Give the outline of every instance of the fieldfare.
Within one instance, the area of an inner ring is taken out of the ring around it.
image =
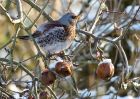
[[[67,13],[58,20],[50,22],[43,23],[43,24],[38,27],[36,31],[32,34],[32,36],[40,47],[44,52],[48,52],[50,54],[58,53],[70,47],[70,46],[76,35],[76,25],[78,18],[79,20],[79,15],[75,15],[74,13]],[[17,37],[20,39],[27,40],[31,38],[28,36],[21,36]]]

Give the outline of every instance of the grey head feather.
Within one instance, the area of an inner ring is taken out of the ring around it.
[[[74,17],[77,16],[73,13],[66,13],[65,15],[61,17],[58,21],[62,24],[67,26],[71,25],[75,25],[77,21],[78,20]]]

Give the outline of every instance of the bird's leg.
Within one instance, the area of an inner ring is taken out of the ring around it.
[[[49,51],[45,56],[44,59],[45,69],[46,67],[47,66],[51,63],[50,62],[52,55]]]
[[[44,58],[45,56],[45,54],[40,51],[36,54]]]
[[[49,51],[46,56],[46,60],[57,60],[55,57],[56,54],[51,54]]]
[[[58,56],[65,60],[67,60],[71,61],[71,57],[70,59],[71,56],[70,55],[66,55],[64,51],[62,51],[56,55],[58,55]]]
[[[65,52],[64,51],[60,51],[62,52],[55,54],[57,55],[63,59],[65,59]]]
[[[51,58],[53,55],[54,54],[52,54],[48,51],[47,55],[46,53],[46,58],[47,60]]]

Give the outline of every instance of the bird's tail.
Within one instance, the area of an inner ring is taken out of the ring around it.
[[[31,38],[28,36],[19,36],[16,38],[24,40],[29,40]]]

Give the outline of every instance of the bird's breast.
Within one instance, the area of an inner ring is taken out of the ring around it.
[[[46,52],[53,53],[58,53],[70,47],[70,46],[72,42],[73,41],[66,40],[68,41],[58,42],[51,44],[44,44],[46,45],[41,48]]]
[[[70,27],[66,27],[65,31],[67,32],[65,33],[69,33],[68,34],[67,38],[70,40],[73,40],[76,36],[76,31],[75,26],[68,26]]]

